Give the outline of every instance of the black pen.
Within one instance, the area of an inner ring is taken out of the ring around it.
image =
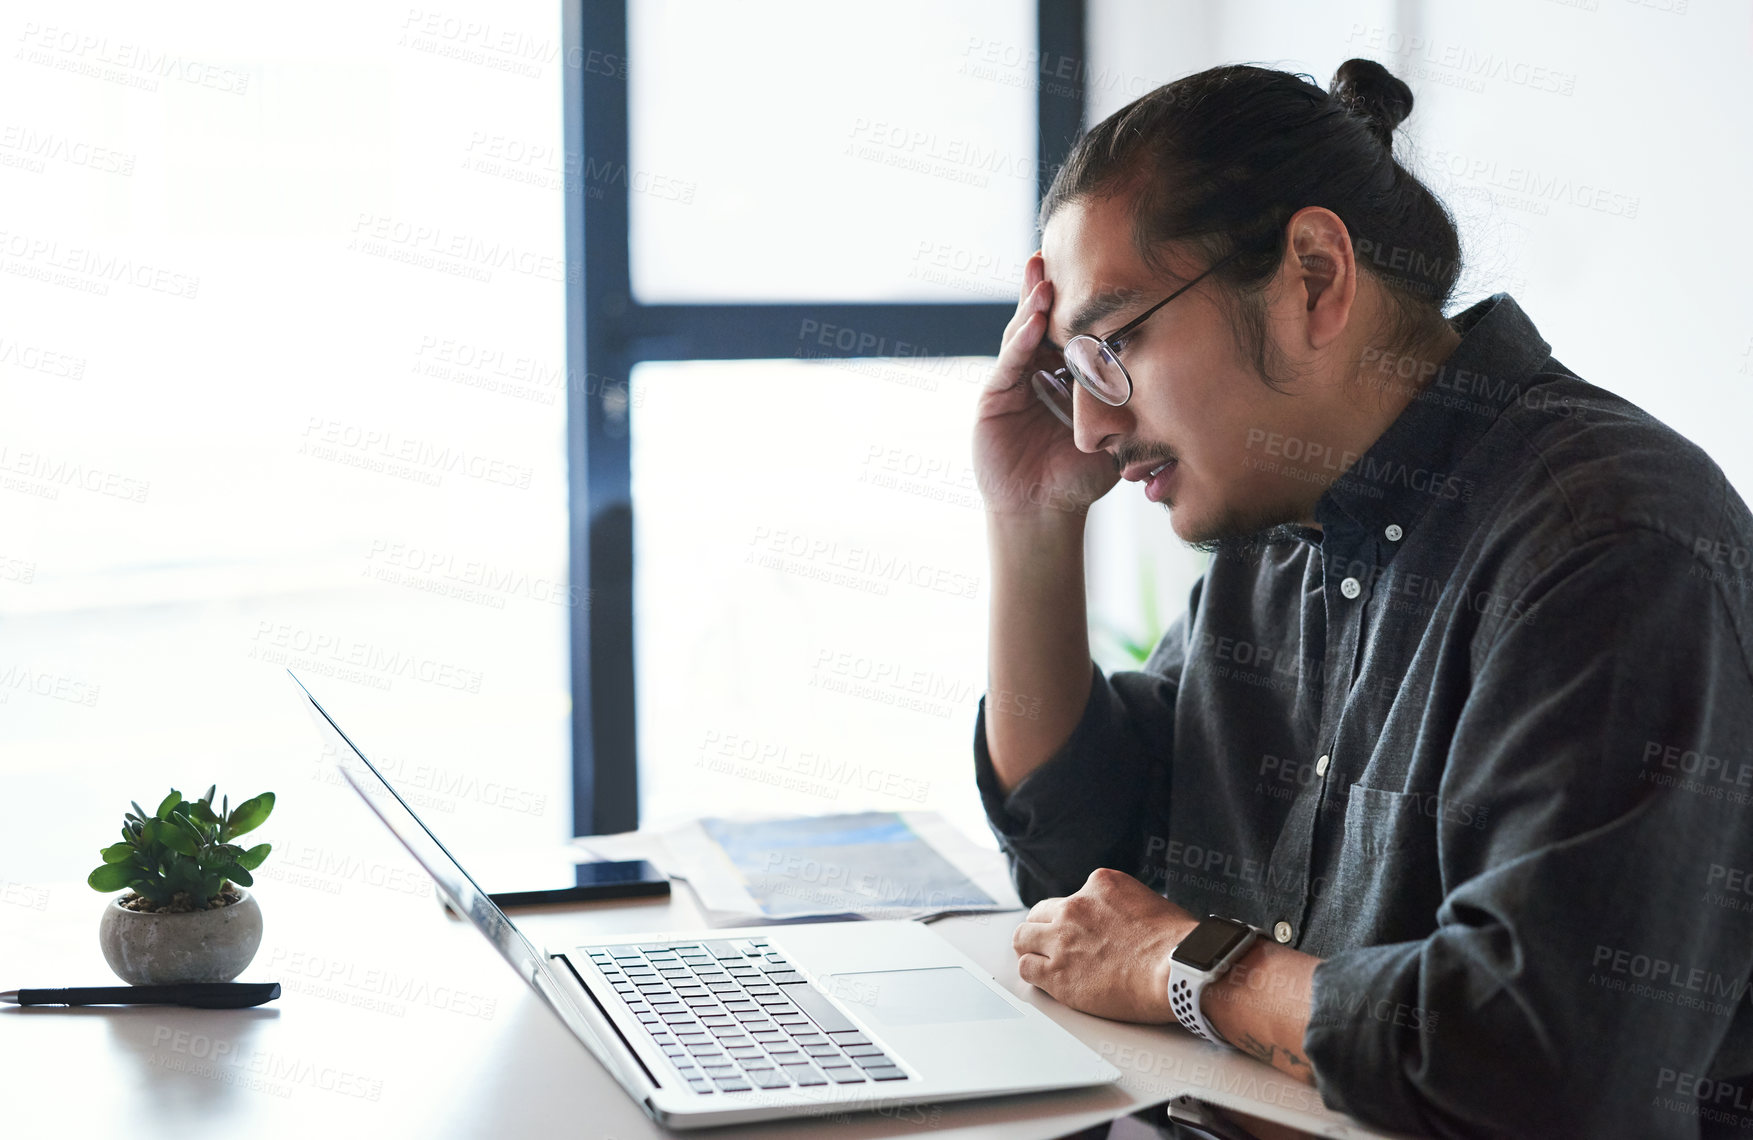
[[[171,1004],[201,1008],[242,1008],[256,1006],[281,997],[280,983],[184,983],[186,984],[50,989],[21,989],[0,992],[0,1002],[23,1006],[52,1005],[84,1006],[97,1005]]]

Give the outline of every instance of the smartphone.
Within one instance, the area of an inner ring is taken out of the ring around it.
[[[670,895],[670,881],[654,866],[646,860],[576,862],[557,857],[487,863],[475,881],[501,909],[561,903],[644,897],[660,897]]]
[[[1317,1134],[1223,1107],[1184,1093],[1167,1101],[1146,1107],[1108,1122],[1062,1136],[1057,1140],[1300,1140],[1318,1140]]]

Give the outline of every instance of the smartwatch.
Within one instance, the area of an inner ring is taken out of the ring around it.
[[[1172,1009],[1181,1025],[1203,1039],[1220,1044],[1227,1044],[1205,1018],[1200,1005],[1201,994],[1206,985],[1220,977],[1247,951],[1259,936],[1259,931],[1247,923],[1214,915],[1209,915],[1177,944],[1170,957],[1169,995]]]

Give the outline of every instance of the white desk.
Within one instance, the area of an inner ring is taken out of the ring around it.
[[[168,1007],[0,1008],[0,1132],[9,1137],[322,1137],[674,1137],[648,1120],[474,930],[443,915],[419,869],[385,837],[344,871],[265,866],[257,885],[267,930],[256,960],[240,980],[280,981],[286,991],[279,1001],[250,1011],[206,1011]],[[1056,1137],[1185,1091],[1330,1137],[1381,1136],[1321,1107],[1315,1091],[1233,1051],[1202,1043],[1179,1029],[1124,1025],[1070,1011],[1018,979],[1009,937],[1020,913],[940,920],[935,928],[1018,994],[1037,1005],[1126,1073],[1117,1087],[707,1131],[704,1136],[869,1137],[930,1133],[959,1138]],[[116,983],[97,949],[96,930],[104,899],[81,882],[26,888],[13,885],[0,900],[0,988]],[[562,908],[515,918],[538,945],[613,933],[702,927],[691,892],[679,883],[671,899]]]

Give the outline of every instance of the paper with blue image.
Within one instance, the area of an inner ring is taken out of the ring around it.
[[[872,918],[914,918],[953,912],[1009,910],[1020,907],[996,852],[983,852],[933,812],[869,812],[823,816],[756,820],[703,819],[690,829],[695,836],[669,836],[671,847],[696,848],[683,856],[704,904],[711,910],[735,912],[779,920],[851,914]]]

